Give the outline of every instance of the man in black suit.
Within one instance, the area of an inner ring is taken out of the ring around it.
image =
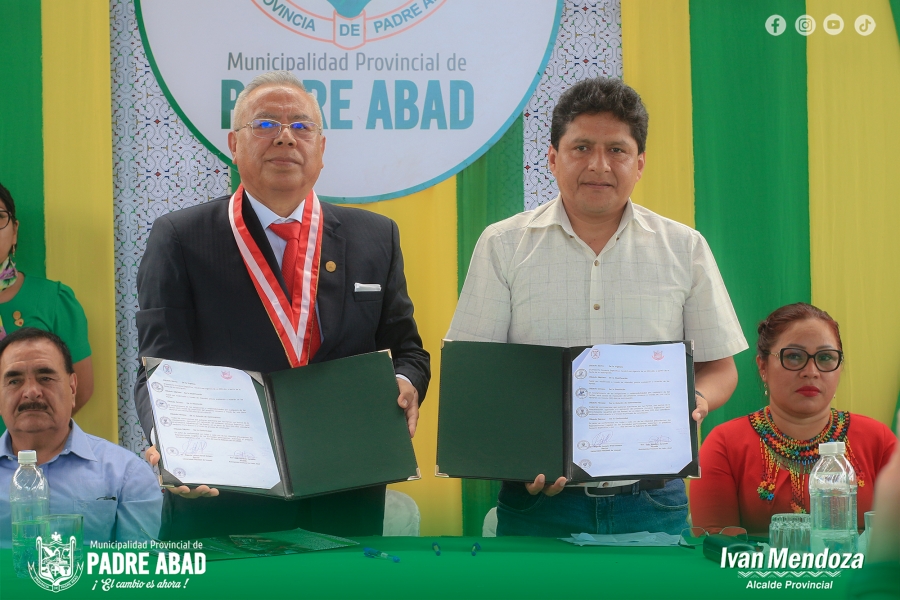
[[[251,81],[237,99],[229,145],[243,183],[237,194],[159,217],[155,221],[138,274],[139,309],[137,320],[140,355],[269,372],[390,348],[399,386],[398,405],[404,410],[412,437],[430,376],[429,355],[422,347],[406,286],[397,224],[371,212],[320,203],[312,190],[322,168],[325,145],[318,103],[292,74],[283,71],[263,74]],[[161,538],[170,539],[303,528],[340,535],[381,535],[385,487],[379,486],[294,502],[223,492],[203,486],[191,490],[183,486],[166,495]],[[141,368],[134,394],[141,421],[150,441],[153,424],[145,373]],[[146,454],[153,465],[159,460],[153,447]]]

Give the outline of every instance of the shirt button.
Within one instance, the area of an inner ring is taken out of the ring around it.
[[[594,310],[599,310],[600,306],[599,304],[594,304],[593,307]]]
[[[593,266],[599,266],[599,260],[595,260],[593,264],[595,265]]]

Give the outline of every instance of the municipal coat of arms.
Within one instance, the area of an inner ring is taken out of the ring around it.
[[[35,543],[38,559],[38,564],[29,564],[29,570],[31,577],[37,585],[46,590],[54,592],[59,592],[67,589],[75,584],[82,574],[83,565],[78,559],[75,536],[70,537],[67,543],[63,542],[61,535],[55,531],[51,536],[51,541],[45,544],[42,537],[38,536]]]

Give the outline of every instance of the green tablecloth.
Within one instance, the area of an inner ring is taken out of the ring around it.
[[[38,587],[29,579],[15,579],[9,550],[0,551],[0,599],[27,598],[272,598],[550,598],[561,597],[686,599],[752,597],[792,597],[844,598],[853,573],[845,570],[839,577],[783,577],[779,581],[829,581],[834,587],[826,590],[746,590],[749,579],[740,576],[738,570],[724,569],[703,557],[701,549],[576,547],[555,539],[529,538],[358,538],[358,547],[287,556],[208,562],[205,574],[195,575],[110,576],[84,573],[75,586],[54,596]],[[180,582],[183,589],[114,589],[102,592],[102,580],[108,577],[118,582],[136,581],[158,583],[163,580]],[[370,546],[400,557],[400,563],[364,557],[361,547]],[[475,557],[469,551],[476,540],[483,548]],[[433,540],[440,544],[442,555],[437,557],[431,547]],[[772,575],[755,581],[775,581]],[[151,572],[156,563],[151,557]]]

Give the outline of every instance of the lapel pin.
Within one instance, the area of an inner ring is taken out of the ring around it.
[[[325,267],[328,272],[333,272],[335,271],[337,267],[335,262],[333,261],[327,261]]]

